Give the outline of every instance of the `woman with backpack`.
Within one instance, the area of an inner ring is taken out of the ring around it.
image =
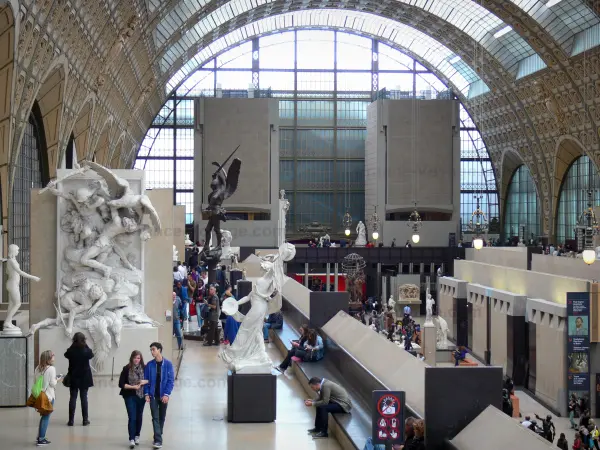
[[[78,393],[80,398],[83,424],[84,427],[90,424],[88,413],[88,389],[93,386],[93,379],[90,365],[90,361],[94,356],[93,352],[87,345],[85,335],[81,332],[76,332],[73,337],[72,344],[67,350],[64,355],[69,362],[69,368],[63,384],[70,389],[69,414],[68,426],[73,426]]]
[[[52,351],[48,350],[41,353],[39,364],[36,368],[34,377],[35,381],[35,385],[32,389],[32,394],[36,397],[44,393],[51,405],[54,406],[55,394],[55,387],[62,377],[57,377],[56,370],[54,366],[55,356]],[[46,433],[48,428],[51,412],[41,415],[38,432],[37,442],[37,446],[45,446],[51,444],[46,438]],[[34,392],[36,386],[40,388],[40,392]]]

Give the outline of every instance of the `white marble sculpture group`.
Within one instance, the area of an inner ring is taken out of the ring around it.
[[[143,276],[141,264],[142,243],[151,237],[151,229],[158,234],[161,230],[161,223],[156,211],[139,183],[139,193],[135,193],[129,182],[108,169],[93,162],[85,162],[82,168],[50,183],[46,189],[59,197],[60,228],[57,249],[62,256],[58,270],[59,286],[55,295],[56,317],[46,319],[31,326],[30,335],[41,328],[55,326],[64,327],[66,335],[71,337],[75,327],[89,331],[93,342],[96,369],[101,370],[112,346],[112,337],[119,347],[122,327],[150,327],[158,325],[144,313],[143,298]],[[153,227],[143,223],[144,216],[149,216]],[[75,188],[67,193],[68,187]]]
[[[235,340],[231,346],[222,347],[219,356],[233,372],[254,373],[271,373],[271,361],[266,352],[263,333],[263,324],[266,315],[280,310],[282,301],[281,296],[282,288],[285,281],[284,263],[293,259],[296,252],[295,246],[285,242],[279,248],[277,254],[262,257],[261,268],[264,272],[263,276],[254,282],[252,292],[247,296],[239,300],[226,300],[223,305],[223,312],[231,316],[241,324]],[[238,311],[238,306],[251,301],[251,308],[245,316]]]

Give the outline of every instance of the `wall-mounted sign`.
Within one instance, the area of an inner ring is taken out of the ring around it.
[[[373,444],[384,444],[388,443],[395,444],[402,444],[404,440],[405,393],[402,391],[373,391],[372,396],[372,436]]]
[[[590,331],[589,327],[590,323],[590,298],[589,293],[583,292],[576,293],[567,293],[567,382],[568,400],[574,394],[578,399],[584,397],[587,405],[589,405],[590,393]]]

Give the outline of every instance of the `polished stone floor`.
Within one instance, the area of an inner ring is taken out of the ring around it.
[[[332,438],[314,441],[305,431],[313,426],[314,411],[304,406],[302,400],[307,397],[300,385],[293,377],[278,376],[277,422],[270,424],[232,424],[222,419],[226,412],[226,371],[221,361],[217,358],[217,347],[203,348],[200,343],[188,341],[175,390],[169,405],[165,427],[164,449],[227,449],[244,450],[301,449],[339,450],[339,444]],[[95,379],[96,386],[90,390],[89,398],[91,426],[82,427],[79,412],[74,427],[67,427],[68,412],[68,390],[61,385],[57,390],[57,399],[47,435],[52,444],[49,448],[91,450],[117,448],[128,448],[126,427],[127,419],[125,408],[117,386],[118,378],[117,374],[113,382],[110,377]],[[0,450],[15,450],[34,446],[40,416],[29,408],[0,409]],[[146,407],[140,449],[151,448],[152,433],[150,411]],[[281,356],[271,343],[268,350],[273,360],[279,361]]]

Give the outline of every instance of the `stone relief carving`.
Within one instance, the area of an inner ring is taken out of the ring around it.
[[[398,293],[400,300],[418,300],[420,297],[420,290],[419,286],[411,284],[404,284],[398,287]]]
[[[95,356],[94,364],[97,370],[101,370],[112,346],[112,338],[119,346],[122,327],[150,327],[159,325],[144,313],[141,256],[142,243],[151,237],[150,231],[158,233],[161,229],[160,219],[149,199],[143,192],[142,180],[135,180],[136,187],[132,187],[129,182],[110,170],[93,162],[86,161],[80,169],[70,171],[60,179],[51,182],[40,194],[47,190],[59,197],[60,228],[57,248],[61,256],[58,271],[59,287],[55,295],[56,317],[46,319],[33,325],[30,330],[30,335],[45,327],[64,327],[65,334],[71,338],[75,327],[89,331],[92,338]],[[147,215],[153,226],[142,223]]]

